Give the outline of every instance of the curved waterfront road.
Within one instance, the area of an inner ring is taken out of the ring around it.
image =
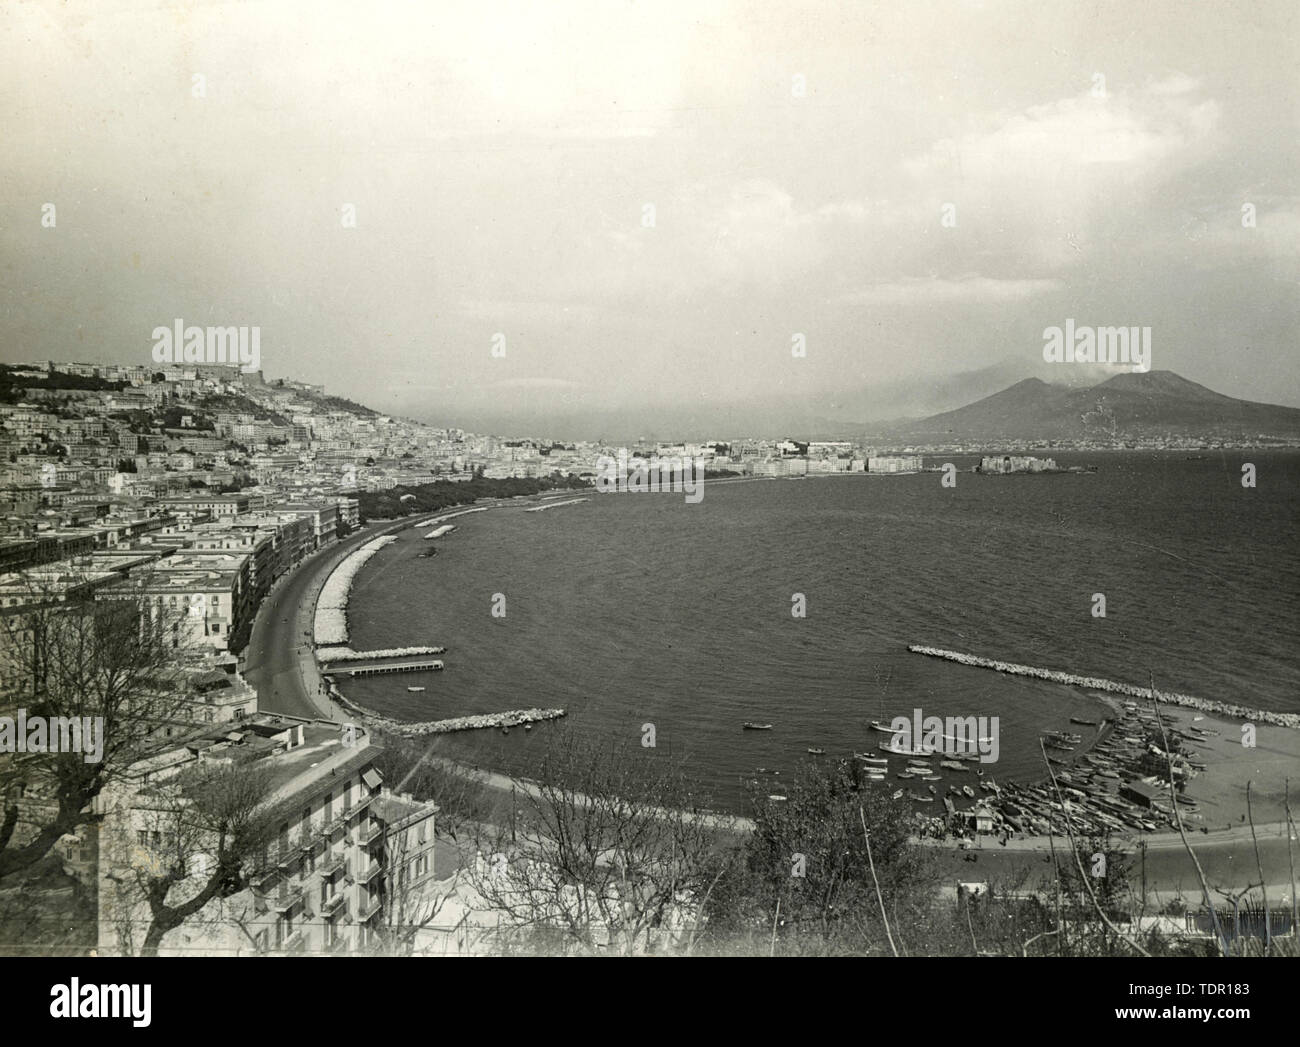
[[[258,710],[309,718],[324,718],[341,722],[353,719],[326,696],[311,644],[316,597],[334,565],[366,541],[421,520],[422,516],[394,524],[366,527],[335,544],[306,557],[300,565],[283,578],[264,599],[255,620],[245,655],[244,677],[258,690]]]

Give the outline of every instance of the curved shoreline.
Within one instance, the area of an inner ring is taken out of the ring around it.
[[[316,601],[313,630],[313,642],[317,646],[347,645],[350,636],[347,621],[347,608],[351,590],[357,575],[366,562],[384,547],[398,539],[391,533],[367,541],[337,564],[324,581]]]

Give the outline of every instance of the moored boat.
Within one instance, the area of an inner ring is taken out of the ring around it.
[[[774,726],[770,723],[761,723],[746,721],[742,725],[742,729],[747,730],[770,730]]]
[[[855,752],[854,757],[860,762],[870,765],[884,767],[888,765],[887,758],[871,756],[867,754]]]

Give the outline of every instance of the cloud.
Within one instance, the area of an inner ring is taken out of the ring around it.
[[[1058,290],[1063,286],[1059,279],[1003,279],[975,276],[955,279],[921,278],[882,282],[839,296],[836,301],[902,305],[948,303],[974,304],[1016,301]]]
[[[1056,270],[1080,263],[1079,247],[1098,242],[1116,209],[1142,208],[1163,182],[1199,164],[1217,141],[1220,119],[1218,102],[1201,97],[1195,80],[1179,74],[1133,89],[1107,90],[1103,98],[1088,91],[1052,102],[986,116],[964,133],[942,139],[924,152],[902,162],[902,170],[912,181],[914,198],[955,203],[959,225],[1023,263],[1027,256]]]

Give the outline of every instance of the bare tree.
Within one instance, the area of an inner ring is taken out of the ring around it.
[[[20,610],[0,617],[0,645],[9,679],[18,681],[17,697],[28,702],[29,715],[94,724],[103,747],[96,760],[88,761],[84,752],[31,753],[9,762],[0,783],[4,790],[4,811],[0,826],[0,876],[26,868],[45,856],[63,835],[73,832],[92,818],[91,805],[107,784],[117,779],[155,745],[161,726],[176,721],[185,703],[178,686],[183,654],[191,650],[182,622],[185,614],[149,604],[142,598],[66,601],[55,580],[31,577]],[[26,844],[13,843],[19,816],[18,793],[23,789],[47,799],[54,812]]]
[[[510,949],[522,941],[535,950],[631,955],[652,948],[656,930],[668,934],[697,908],[699,898],[710,887],[722,841],[733,828],[733,820],[710,811],[679,769],[650,749],[613,748],[606,750],[578,742],[569,732],[559,732],[540,764],[541,783],[519,786],[509,823],[482,839],[488,853],[470,872],[474,890],[501,919],[498,943]]]
[[[247,888],[255,864],[272,837],[281,812],[268,805],[269,777],[267,769],[247,762],[200,764],[136,795],[130,802],[152,828],[147,831],[155,842],[119,884],[119,898],[126,912],[147,911],[147,920],[141,921],[146,928],[140,947],[140,955],[156,956],[165,935],[201,912],[214,899],[227,898]]]
[[[705,946],[713,951],[793,954],[896,953],[899,926],[913,924],[927,915],[938,887],[926,849],[913,844],[913,816],[883,789],[857,780],[846,764],[808,761],[781,788],[785,798],[771,798],[756,786],[752,799],[756,827],[710,897]]]

